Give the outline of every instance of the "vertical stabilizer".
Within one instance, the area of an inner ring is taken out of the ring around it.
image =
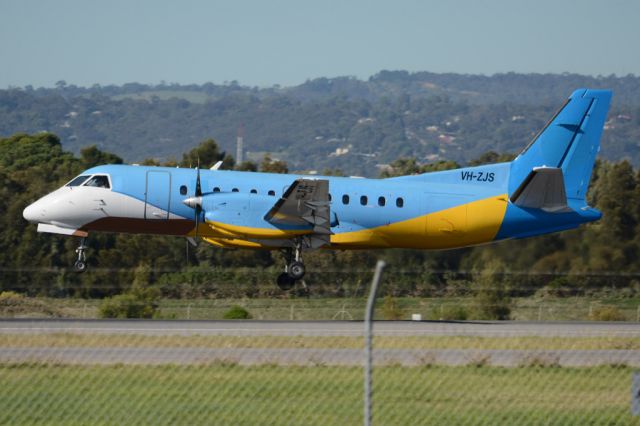
[[[562,170],[567,198],[571,198],[584,200],[588,187],[596,155],[599,150],[600,139],[610,103],[612,92],[607,90],[599,90],[579,89],[574,92],[559,111],[517,158],[513,161],[509,185],[509,193],[513,194],[534,169],[540,167],[557,168]]]

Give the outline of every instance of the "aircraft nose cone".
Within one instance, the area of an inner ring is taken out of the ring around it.
[[[37,223],[41,221],[44,217],[45,212],[43,208],[39,204],[38,202],[35,202],[26,207],[23,211],[23,217],[28,221],[33,223]]]

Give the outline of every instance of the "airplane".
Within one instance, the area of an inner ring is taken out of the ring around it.
[[[276,280],[282,290],[290,290],[305,274],[304,253],[318,249],[340,250],[402,248],[435,250],[456,248],[534,236],[571,229],[600,218],[601,212],[587,204],[586,196],[612,94],[610,90],[575,90],[554,116],[513,161],[415,175],[378,179],[263,173],[220,170],[221,161],[209,170],[131,165],[104,165],[90,168],[55,191],[41,198],[24,209],[23,218],[38,225],[37,231],[81,237],[75,269],[80,272],[87,270],[85,240],[91,232],[110,232],[167,235],[201,239],[217,247],[281,250],[285,260],[284,270]]]

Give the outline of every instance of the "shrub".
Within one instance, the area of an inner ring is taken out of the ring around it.
[[[252,317],[248,310],[238,305],[233,305],[228,311],[224,313],[223,318],[226,319],[251,319]]]
[[[21,294],[11,291],[4,291],[0,293],[0,316],[5,317],[14,317],[21,318],[30,317],[59,317],[63,316],[62,312],[58,309],[37,298],[27,297]]]
[[[99,314],[101,318],[152,318],[157,309],[157,305],[153,300],[147,299],[142,299],[132,294],[122,294],[104,299],[99,309]]]
[[[469,315],[466,309],[462,306],[444,306],[440,314],[440,320],[463,321],[468,319]]]
[[[511,312],[511,301],[509,296],[508,285],[504,273],[504,265],[500,261],[496,260],[488,263],[485,268],[475,275],[474,279],[475,291],[475,302],[474,317],[478,319],[487,320],[508,320]]]
[[[385,296],[382,308],[382,315],[385,320],[400,320],[404,316],[404,312],[399,306],[396,299],[390,295]]]
[[[623,313],[619,309],[614,306],[604,306],[593,309],[590,313],[589,318],[594,321],[625,321],[626,319]]]

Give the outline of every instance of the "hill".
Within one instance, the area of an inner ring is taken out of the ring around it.
[[[293,170],[341,169],[348,174],[376,176],[380,167],[402,156],[415,157],[422,163],[443,159],[453,160],[463,164],[487,151],[518,152],[544,124],[573,89],[580,87],[612,88],[616,94],[602,144],[602,157],[612,160],[629,159],[635,166],[640,164],[640,77],[592,77],[570,74],[499,74],[490,76],[383,71],[364,81],[349,77],[314,79],[298,86],[262,88],[241,86],[237,83],[193,85],[164,84],[153,86],[135,83],[113,86],[83,88],[59,82],[55,88],[19,88],[0,91],[0,135],[7,136],[19,132],[49,131],[59,135],[65,149],[78,153],[82,147],[95,144],[101,149],[116,152],[128,162],[138,162],[150,157],[162,160],[178,156],[207,138],[214,138],[224,150],[235,153],[235,137],[240,124],[245,127],[245,148],[256,157],[265,152],[286,160]]]

